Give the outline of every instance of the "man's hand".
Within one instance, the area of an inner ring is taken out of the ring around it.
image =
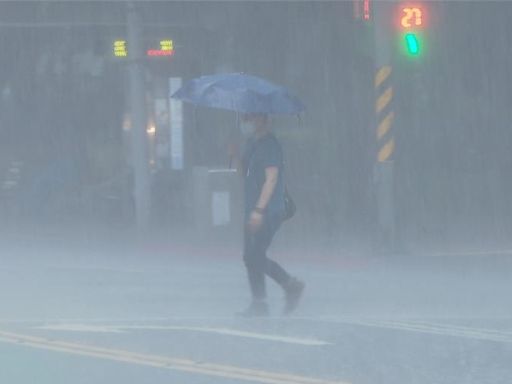
[[[255,211],[253,211],[250,216],[248,224],[247,223],[250,232],[254,233],[258,231],[261,227],[263,223],[263,214],[259,212]]]

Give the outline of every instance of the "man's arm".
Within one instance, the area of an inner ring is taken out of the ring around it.
[[[248,225],[251,231],[255,232],[259,230],[263,223],[264,212],[274,192],[278,179],[279,172],[279,168],[274,166],[269,167],[265,168],[265,181],[262,187],[261,193],[256,206],[252,213],[251,213]]]

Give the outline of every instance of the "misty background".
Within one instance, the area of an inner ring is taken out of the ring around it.
[[[308,107],[301,117],[277,117],[272,122],[285,150],[288,186],[298,205],[298,216],[284,227],[278,243],[379,251],[374,244],[378,230],[373,168],[376,161],[374,67],[374,33],[372,24],[354,17],[354,2],[136,2],[141,25],[141,40],[144,50],[154,48],[164,39],[173,40],[174,50],[172,57],[146,57],[143,66],[148,133],[147,138],[151,209],[149,226],[143,236],[157,235],[167,240],[200,237],[232,242],[237,239],[239,194],[231,176],[207,176],[230,191],[231,221],[222,227],[214,226],[208,214],[197,214],[198,208],[210,213],[210,197],[198,186],[194,171],[198,166],[211,170],[228,168],[228,143],[237,137],[235,113],[183,105],[183,170],[171,168],[168,123],[156,121],[155,106],[161,99],[169,108],[169,78],[181,78],[183,82],[200,75],[225,72],[245,72],[266,78],[291,89]],[[122,2],[38,2],[0,2],[0,126],[1,224],[4,237],[18,241],[48,236],[63,241],[103,242],[129,238],[136,231],[130,144],[127,59],[113,56],[113,42],[126,39],[127,4]],[[392,51],[395,123],[395,214],[398,252],[432,252],[507,249],[512,222],[510,169],[511,151],[509,67],[512,59],[509,22],[512,4],[505,2],[429,2],[429,20],[424,32],[424,52],[414,62]],[[396,25],[394,39],[401,39]]]

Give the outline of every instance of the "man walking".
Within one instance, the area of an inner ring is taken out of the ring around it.
[[[267,257],[266,253],[275,234],[281,225],[285,211],[285,186],[283,168],[283,156],[281,146],[270,129],[268,116],[261,114],[243,114],[241,120],[241,131],[247,139],[245,151],[239,169],[244,174],[245,191],[244,263],[247,269],[248,277],[252,295],[252,303],[239,315],[251,317],[268,315],[268,307],[266,301],[265,275],[270,277],[283,288],[285,295],[285,301],[284,314],[289,314],[298,306],[305,284],[296,278],[291,276],[277,263]]]

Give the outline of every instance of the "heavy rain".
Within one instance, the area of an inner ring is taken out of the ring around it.
[[[511,127],[512,1],[388,1],[366,0],[324,1],[0,1],[0,384],[240,383],[297,384],[510,384],[512,380],[512,197],[512,131]]]

